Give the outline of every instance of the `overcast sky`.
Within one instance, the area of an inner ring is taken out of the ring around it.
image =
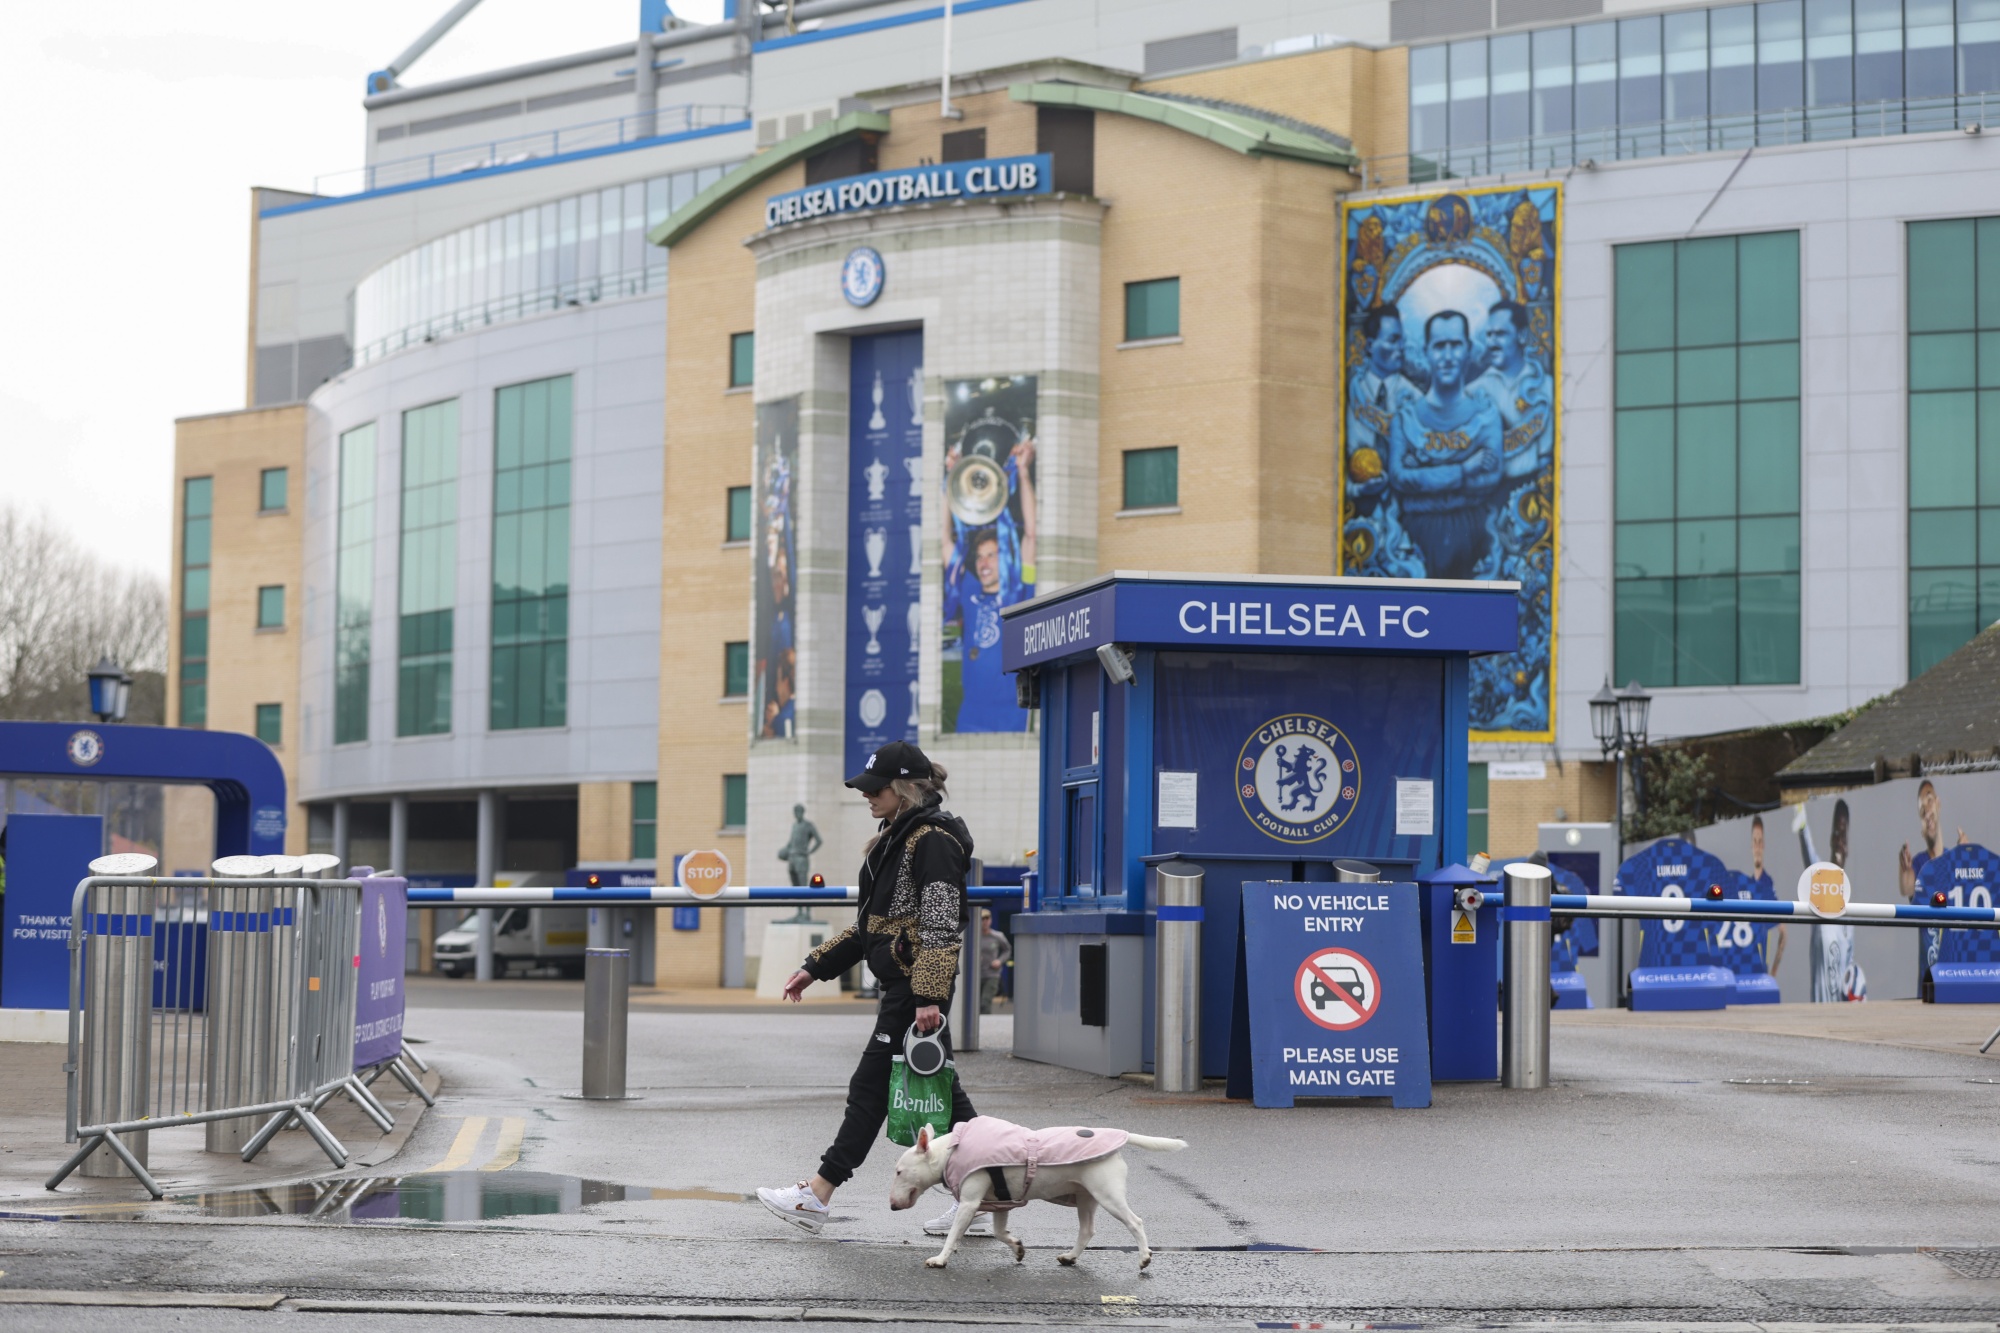
[[[7,128],[0,156],[0,250],[9,280],[0,301],[0,499],[44,510],[118,563],[165,574],[169,567],[173,420],[244,406],[249,188],[259,185],[309,191],[316,178],[363,164],[363,83],[449,7],[450,0],[345,0],[339,5],[278,4],[265,0],[185,0],[173,5],[103,0],[95,4],[8,5],[1,24],[11,72],[0,88],[0,113]],[[488,0],[401,79],[407,86],[626,40],[637,32],[638,0]],[[698,22],[718,19],[722,0],[674,0],[673,11]]]

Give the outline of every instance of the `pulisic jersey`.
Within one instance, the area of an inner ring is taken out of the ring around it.
[[[1627,859],[1618,869],[1618,893],[1623,896],[1704,897],[1710,884],[1722,883],[1727,891],[1730,873],[1718,858],[1681,839],[1670,838],[1660,841]],[[1714,937],[1720,923],[1676,918],[1643,920],[1640,968],[1714,966],[1718,961]]]
[[[2000,857],[1981,845],[1968,843],[1951,848],[1930,860],[1918,871],[1919,901],[1928,906],[1934,893],[1945,893],[1947,907],[1991,907],[2000,893]],[[1936,962],[2000,962],[2000,933],[1990,929],[1947,928],[1941,931]]]

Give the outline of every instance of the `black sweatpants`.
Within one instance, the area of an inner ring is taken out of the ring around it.
[[[879,1002],[877,1020],[851,1081],[844,1119],[833,1142],[823,1156],[818,1175],[837,1187],[852,1177],[882,1133],[887,1115],[892,1058],[901,1054],[905,1034],[914,1021],[919,1006],[906,982],[886,987]],[[958,1078],[953,1079],[951,1122],[954,1126],[977,1115]],[[944,1038],[947,1052],[951,1050],[948,1020]],[[938,1007],[948,1019],[949,1004]]]

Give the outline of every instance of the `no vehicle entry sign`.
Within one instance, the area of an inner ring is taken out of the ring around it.
[[[1390,1097],[1396,1107],[1427,1107],[1431,1096],[1417,887],[1399,884],[1247,883],[1243,884],[1244,944],[1251,1038],[1253,1100],[1259,1107],[1291,1107],[1298,1097]],[[1327,943],[1326,933],[1338,930],[1340,944]]]

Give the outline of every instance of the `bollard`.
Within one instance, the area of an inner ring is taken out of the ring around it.
[[[1551,994],[1550,965],[1552,930],[1550,906],[1553,878],[1548,867],[1517,861],[1505,867],[1506,900],[1502,912],[1504,935],[1501,1080],[1503,1087],[1534,1089],[1548,1086]]]
[[[982,905],[969,899],[966,904],[966,919],[963,927],[960,964],[959,1029],[954,1045],[954,1053],[978,1051],[980,1041],[980,1006],[981,986],[984,976]],[[983,860],[974,857],[970,863],[967,879],[968,887],[983,885]]]
[[[1176,1093],[1199,1092],[1201,1085],[1201,949],[1204,873],[1201,867],[1183,860],[1157,865],[1155,1063],[1155,1090]]]
[[[1347,858],[1333,861],[1334,883],[1368,883],[1381,882],[1381,873],[1378,867],[1368,862]]]
[[[629,949],[586,949],[585,980],[585,1020],[582,1086],[582,1099],[620,1100],[626,1098],[628,993],[630,970]]]
[[[85,1123],[111,1122],[145,1115],[151,1081],[152,963],[151,920],[155,913],[156,890],[129,886],[104,886],[93,891],[86,900],[83,1065],[81,1117]],[[81,1166],[81,1174],[90,1178],[112,1178],[133,1174],[108,1145],[91,1153]],[[148,1166],[148,1133],[141,1131],[121,1136],[141,1167]]]

